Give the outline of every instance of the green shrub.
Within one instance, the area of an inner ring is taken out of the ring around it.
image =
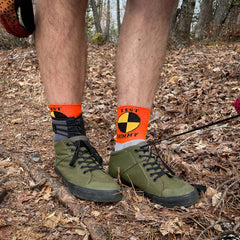
[[[92,42],[96,44],[101,45],[105,44],[105,40],[103,34],[101,33],[98,33],[94,34],[92,38]]]

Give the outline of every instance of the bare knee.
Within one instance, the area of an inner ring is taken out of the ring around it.
[[[52,14],[53,16],[57,14],[57,15],[61,14],[74,15],[80,15],[85,14],[88,4],[88,0],[61,0],[57,1],[47,0],[39,0],[37,4],[37,13],[39,12],[48,14]]]
[[[136,15],[142,15],[146,17],[159,17],[157,18],[164,17],[170,17],[175,1],[176,0],[150,0],[152,1],[146,0],[128,0],[126,12],[129,13]]]
[[[88,0],[60,0],[56,1],[48,0],[39,0],[37,4],[35,21],[36,25],[36,31],[39,27],[39,23],[42,22],[46,23],[50,26],[54,26],[53,27],[58,29],[59,25],[65,26],[64,25],[71,26],[75,25],[84,24],[85,20],[85,15],[88,4]]]

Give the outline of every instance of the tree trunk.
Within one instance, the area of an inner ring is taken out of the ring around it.
[[[235,26],[239,27],[240,25],[240,2],[234,1],[233,1],[231,5],[230,7],[229,5],[229,12],[224,22],[225,25],[229,28]]]
[[[120,0],[117,0],[117,23],[118,35],[119,37],[121,25],[120,14]]]
[[[109,42],[109,38],[110,24],[110,0],[107,0],[107,14],[106,23],[106,27],[104,33],[104,38],[106,42]]]
[[[240,36],[240,2],[235,0],[218,0],[217,2],[217,6],[214,18],[214,25],[213,32],[215,39],[222,40],[237,40]]]
[[[98,0],[97,5],[99,20],[101,24],[102,18],[103,4],[103,0]]]
[[[222,35],[224,40],[232,41],[239,40],[240,38],[240,2],[238,1],[232,1],[231,5],[229,2],[228,12],[227,16],[226,16],[222,26]]]
[[[183,0],[179,16],[177,20],[176,33],[176,41],[177,45],[184,46],[188,45],[190,41],[190,34],[192,19],[194,12],[194,11],[196,0]]]
[[[91,0],[90,3],[91,1],[91,5],[93,13],[94,21],[97,34],[98,33],[102,33],[102,29],[101,27],[100,20],[96,4],[95,0]]]
[[[214,25],[219,25],[223,24],[228,14],[229,10],[229,2],[231,5],[232,0],[228,1],[230,0],[217,0],[217,6],[214,18]]]
[[[209,26],[213,18],[213,1],[215,0],[202,0],[200,11],[199,19],[196,26],[195,33],[195,38],[201,40],[204,38],[206,31],[206,30]]]
[[[169,44],[171,45],[175,43],[176,41],[176,33],[177,21],[180,11],[180,9],[178,9],[179,1],[180,0],[175,0],[175,4],[173,8],[170,24],[169,38],[168,43]]]

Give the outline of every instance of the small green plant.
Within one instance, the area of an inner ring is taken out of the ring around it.
[[[105,44],[105,40],[103,34],[101,33],[98,33],[94,34],[92,38],[92,42],[96,44],[101,45]]]

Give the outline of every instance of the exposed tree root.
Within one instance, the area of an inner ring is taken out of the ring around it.
[[[96,223],[95,219],[88,216],[86,218],[82,216],[84,212],[87,213],[83,206],[79,202],[79,200],[72,195],[63,184],[59,182],[56,178],[52,177],[47,173],[40,168],[33,165],[29,160],[25,160],[18,156],[17,158],[16,158],[20,165],[24,170],[28,172],[32,179],[36,182],[36,186],[41,185],[38,183],[48,184],[52,190],[52,194],[62,205],[66,207],[73,216],[78,217],[82,219],[82,223],[86,226],[87,230],[88,230],[92,240],[101,240],[108,239],[108,234],[106,230],[100,224]]]

